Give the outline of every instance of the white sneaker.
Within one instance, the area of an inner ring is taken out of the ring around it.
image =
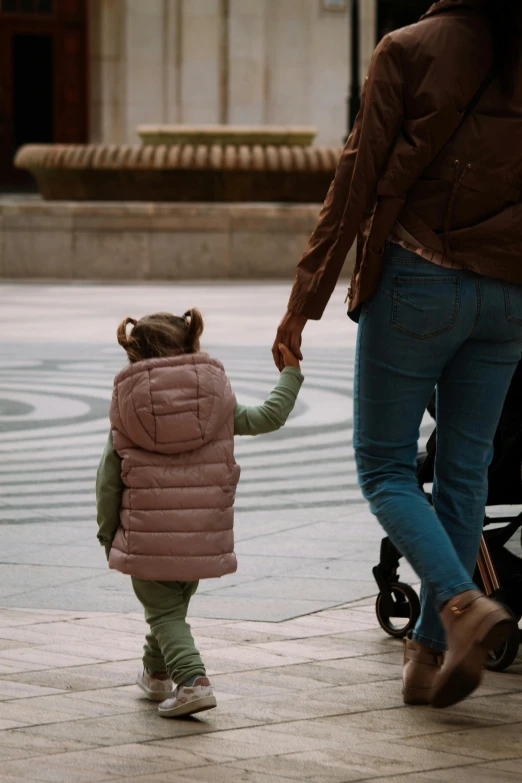
[[[217,707],[217,703],[209,679],[203,676],[199,676],[191,686],[179,685],[174,692],[173,696],[164,701],[159,705],[158,710],[159,715],[166,718],[186,716]]]
[[[174,684],[170,678],[164,679],[153,677],[148,673],[146,669],[142,667],[138,672],[136,683],[141,689],[149,700],[157,702],[161,702],[173,696],[174,694]]]

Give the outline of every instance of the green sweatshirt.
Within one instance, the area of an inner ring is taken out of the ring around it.
[[[269,433],[280,429],[286,422],[293,409],[304,378],[300,371],[292,367],[286,367],[281,374],[278,384],[263,404],[258,406],[248,406],[237,404],[234,413],[234,434],[252,436]],[[110,432],[97,472],[96,487],[98,539],[105,548],[107,556],[120,523],[120,512],[122,497],[125,486],[121,478],[121,459],[113,445],[112,432]]]

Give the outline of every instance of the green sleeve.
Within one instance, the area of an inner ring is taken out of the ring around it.
[[[115,535],[120,523],[120,513],[122,494],[125,487],[121,478],[121,458],[115,450],[111,431],[110,433],[97,471],[96,490],[98,533],[98,541],[105,547],[107,558]]]
[[[293,409],[304,378],[300,371],[292,367],[286,367],[281,374],[278,384],[263,404],[258,406],[244,406],[237,403],[234,414],[234,435],[256,435],[268,433],[278,430],[284,425]]]

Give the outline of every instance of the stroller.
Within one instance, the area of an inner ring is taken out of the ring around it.
[[[522,513],[513,517],[485,517],[484,528],[474,581],[484,592],[504,605],[520,621],[522,614],[522,559],[505,547],[522,526]],[[518,366],[507,396],[494,442],[494,456],[489,471],[489,485],[487,506],[522,505],[522,360]],[[400,581],[398,570],[401,554],[387,537],[381,542],[380,563],[372,570],[379,589],[376,604],[376,614],[380,625],[391,636],[403,639],[415,625],[420,613],[420,603],[416,592],[411,586]],[[489,670],[502,671],[515,662],[521,641],[521,632],[517,628],[500,649],[490,651],[486,665]],[[421,488],[433,481],[436,440],[436,429],[428,441],[425,453],[419,454],[417,477]],[[435,420],[435,394],[427,408]]]

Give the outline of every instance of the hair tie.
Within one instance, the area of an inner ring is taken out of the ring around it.
[[[132,318],[129,319],[133,326],[135,326],[137,324],[137,320]]]

